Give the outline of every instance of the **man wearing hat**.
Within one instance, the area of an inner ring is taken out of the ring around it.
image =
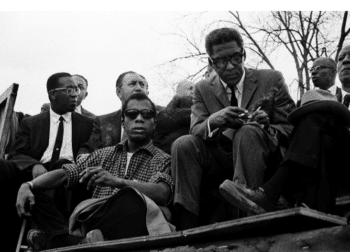
[[[337,98],[328,91],[319,89],[306,92],[302,98],[300,107],[289,114],[288,119],[294,126],[290,144],[285,156],[276,173],[263,185],[256,189],[243,189],[232,185],[231,187],[221,191],[224,197],[239,208],[248,212],[255,214],[266,212],[271,204],[271,202],[275,202],[282,194],[290,200],[297,204],[304,203],[309,207],[317,210],[330,213],[334,212],[335,198],[339,187],[345,183],[349,176],[347,167],[344,167],[346,153],[350,153],[347,145],[349,137],[350,113],[347,108],[337,101]],[[342,61],[338,63],[338,69],[341,74],[341,78],[348,80],[347,84],[350,86],[350,63],[347,67],[345,72]],[[347,58],[350,59],[349,53]]]

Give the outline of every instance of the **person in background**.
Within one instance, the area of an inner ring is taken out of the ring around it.
[[[169,154],[171,153],[171,146],[174,141],[181,136],[189,134],[192,100],[194,87],[194,83],[188,80],[184,80],[179,82],[176,88],[176,93],[175,95],[163,111],[160,111],[157,117],[157,122],[156,126],[155,133],[153,140],[154,145]]]

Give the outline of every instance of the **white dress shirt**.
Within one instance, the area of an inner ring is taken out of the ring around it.
[[[59,159],[66,159],[71,161],[74,162],[73,152],[72,147],[72,127],[71,112],[62,115],[63,119],[63,140],[61,149],[59,157]],[[51,161],[52,154],[56,139],[59,125],[59,119],[61,115],[56,114],[50,107],[50,127],[49,144],[40,161],[42,163],[46,163]]]

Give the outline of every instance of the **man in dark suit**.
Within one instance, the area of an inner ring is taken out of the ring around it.
[[[83,101],[88,95],[88,82],[86,78],[81,75],[76,74],[72,76],[75,83],[79,88],[81,92],[80,93],[78,96],[77,105],[75,111],[83,115],[85,115],[94,119],[96,116],[92,113],[82,107],[82,105],[81,105]]]
[[[286,147],[292,127],[287,121],[287,114],[294,109],[295,105],[289,93],[281,73],[273,70],[259,70],[249,69],[244,67],[245,52],[241,35],[237,30],[229,28],[223,28],[212,31],[206,38],[206,50],[209,56],[209,63],[217,74],[196,84],[194,94],[191,119],[191,135],[183,136],[175,141],[172,148],[172,174],[175,185],[174,207],[178,213],[180,222],[180,229],[191,228],[203,223],[200,218],[204,210],[208,210],[211,205],[207,196],[211,194],[218,195],[218,188],[225,179],[241,187],[250,188],[260,186],[268,175],[273,172],[273,162],[281,159],[281,147]]]
[[[47,82],[47,89],[51,105],[50,111],[29,117],[23,119],[16,135],[16,139],[9,156],[9,160],[0,159],[0,192],[2,200],[2,211],[6,217],[4,221],[9,223],[3,226],[12,227],[10,232],[6,229],[1,229],[7,234],[0,234],[1,240],[5,239],[11,246],[18,237],[18,230],[16,228],[20,221],[16,215],[15,205],[16,195],[21,184],[26,181],[31,180],[55,168],[59,168],[61,163],[75,162],[78,150],[82,144],[88,140],[92,130],[93,123],[93,119],[74,112],[77,102],[77,97],[80,92],[80,90],[74,82],[71,75],[67,73],[58,73],[51,76]],[[62,144],[57,145],[56,140]]]
[[[72,77],[76,85],[79,87],[80,91],[80,92],[77,99],[77,105],[74,111],[80,114],[85,115],[89,117],[94,119],[96,117],[94,114],[87,110],[82,107],[82,101],[87,97],[88,93],[88,82],[86,78],[81,75],[79,75],[75,74],[77,75],[72,75]],[[50,103],[44,103],[41,108],[41,113],[43,113],[50,110]]]
[[[336,96],[339,102],[343,101],[342,100],[342,93],[341,88],[340,88],[335,85],[335,81],[337,73],[336,67],[337,68],[336,62],[332,58],[324,57],[320,57],[316,59],[315,60],[311,68],[310,69],[311,76],[313,83],[315,87],[320,89],[327,90],[332,94]]]
[[[78,156],[90,153],[98,149],[109,146],[113,146],[119,143],[126,135],[123,135],[123,130],[121,120],[121,109],[116,111],[105,115],[97,116],[95,120],[92,134],[88,142],[82,146],[82,147],[79,151]],[[132,71],[128,71],[121,74],[118,78],[116,82],[116,93],[122,104],[134,93],[144,93],[148,96],[148,83],[146,79],[141,75],[137,73]],[[156,106],[157,111],[164,109],[160,106]]]

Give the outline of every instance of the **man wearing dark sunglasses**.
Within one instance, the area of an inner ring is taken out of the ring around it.
[[[14,206],[15,199],[19,188],[22,183],[40,176],[48,171],[55,169],[63,163],[70,162],[75,162],[78,150],[82,144],[88,140],[92,130],[93,123],[93,119],[86,117],[74,112],[77,102],[77,97],[80,92],[69,73],[56,73],[49,77],[47,83],[47,90],[51,106],[47,112],[25,118],[22,121],[16,135],[16,139],[10,151],[9,160],[4,160],[0,159],[0,180],[2,204],[2,210],[6,217],[7,226],[11,226],[11,232],[18,232],[15,234],[2,237],[18,238],[19,230],[17,228],[20,220],[16,214],[16,210]],[[17,244],[15,242],[9,246]]]
[[[287,86],[281,73],[273,70],[257,70],[244,67],[244,62],[246,55],[241,34],[237,30],[230,28],[223,28],[212,31],[207,35],[205,43],[209,65],[218,73],[196,84],[194,94],[192,110],[190,135],[179,138],[173,143],[172,152],[172,174],[175,185],[174,206],[179,215],[180,221],[179,225],[181,229],[191,228],[215,220],[215,216],[211,216],[214,211],[212,206],[221,202],[218,196],[211,200],[208,195],[218,195],[219,186],[227,179],[226,184],[233,184],[245,188],[253,188],[261,185],[271,168],[275,167],[271,161],[280,159],[281,151],[281,146],[286,147],[292,127],[287,120],[287,115],[296,107],[289,93]],[[202,219],[198,216],[207,216]]]
[[[18,215],[23,216],[32,215],[34,221],[38,221],[41,239],[36,240],[41,241],[36,244],[36,249],[45,249],[76,244],[82,239],[68,235],[67,220],[63,219],[54,205],[47,201],[43,201],[41,194],[35,193],[41,190],[54,189],[64,184],[69,188],[79,183],[87,183],[87,188],[93,190],[93,198],[101,198],[114,195],[121,189],[128,187],[132,187],[152,200],[159,206],[166,206],[172,199],[173,184],[170,174],[170,156],[159,149],[153,146],[151,139],[155,126],[156,109],[154,104],[144,93],[137,93],[130,96],[122,106],[122,123],[128,136],[126,140],[114,146],[104,148],[97,150],[87,157],[83,157],[75,164],[64,165],[61,169],[50,172],[34,180],[27,184],[23,184],[18,194],[17,203]],[[118,204],[109,205],[101,218],[90,223],[95,226],[93,232],[98,228],[102,233],[104,238],[109,240],[129,237],[135,235],[139,236],[148,235],[145,218],[146,214],[141,208],[134,207],[130,201],[128,205],[120,201]],[[34,207],[30,211],[24,207],[27,201]],[[163,232],[170,232],[169,227],[159,226]],[[52,215],[56,217],[56,221],[51,222]],[[125,220],[130,224],[125,226]],[[167,223],[155,223],[158,225]],[[50,223],[60,223],[56,225]]]
[[[312,81],[315,87],[323,90],[327,90],[332,94],[336,96],[339,102],[343,101],[342,100],[342,93],[341,88],[340,88],[335,85],[335,81],[337,73],[336,67],[337,68],[336,62],[332,58],[324,57],[320,57],[314,60],[312,67],[309,70],[311,75]]]

